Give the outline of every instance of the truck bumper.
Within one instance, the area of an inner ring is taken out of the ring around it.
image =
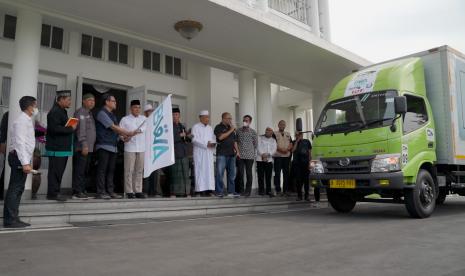
[[[400,190],[408,188],[413,188],[414,185],[408,185],[404,183],[403,173],[400,170],[399,172],[383,173],[359,174],[310,174],[310,180],[312,184],[318,186],[326,188],[330,188],[330,180],[344,179],[345,180],[355,180],[356,184],[355,189],[381,189]]]

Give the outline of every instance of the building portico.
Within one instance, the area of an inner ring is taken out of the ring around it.
[[[68,89],[72,91],[73,107],[67,112],[70,116],[81,104],[83,89],[89,88],[96,93],[117,89],[123,91],[120,105],[124,112],[131,93],[137,89],[143,92],[145,102],[157,105],[169,94],[173,94],[173,103],[181,108],[182,116],[188,128],[197,122],[198,110],[209,109],[212,115],[212,124],[219,122],[221,113],[227,111],[232,113],[239,126],[243,115],[249,114],[254,118],[252,125],[261,135],[267,126],[275,127],[280,119],[288,121],[292,132],[294,114],[291,107],[307,112],[307,128],[311,126],[323,104],[325,94],[339,77],[360,66],[367,65],[367,61],[329,42],[327,37],[313,33],[310,25],[316,20],[308,20],[306,25],[277,11],[269,4],[265,11],[245,1],[190,1],[184,0],[140,1],[137,6],[128,7],[128,1],[87,1],[71,2],[54,0],[22,1],[0,0],[0,11],[3,33],[0,39],[0,76],[2,84],[1,112],[10,111],[10,122],[19,112],[18,99],[26,94],[38,97],[40,113],[38,121],[45,126],[47,113],[54,101],[53,93],[57,90]],[[204,27],[197,37],[187,40],[179,35],[173,27],[174,23],[186,19],[200,20]],[[43,157],[42,183],[39,193],[44,195],[46,187],[47,160]],[[64,177],[63,188],[71,187],[71,162],[69,162]],[[7,35],[12,29],[15,37]],[[30,192],[30,181],[25,189]]]

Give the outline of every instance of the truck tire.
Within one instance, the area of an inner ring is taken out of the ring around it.
[[[350,193],[345,193],[340,191],[336,191],[333,189],[328,189],[327,193],[327,197],[329,202],[333,209],[340,213],[348,213],[352,211],[356,204],[356,200],[354,199]]]
[[[406,208],[410,216],[414,218],[426,218],[430,216],[433,212],[435,208],[436,204],[436,190],[434,181],[429,172],[425,170],[420,170],[417,179],[415,186],[413,189],[406,190],[405,195],[405,202]]]
[[[439,188],[439,192],[436,200],[436,205],[440,205],[444,204],[444,203],[446,199],[447,194],[447,190],[444,186],[444,188]]]

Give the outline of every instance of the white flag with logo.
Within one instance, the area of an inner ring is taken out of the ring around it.
[[[144,162],[144,178],[150,176],[151,173],[156,170],[171,165],[175,163],[174,149],[173,128],[172,113],[171,94],[167,97],[146,120],[146,148]]]

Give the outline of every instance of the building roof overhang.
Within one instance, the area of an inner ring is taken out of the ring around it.
[[[98,28],[125,38],[130,38],[141,47],[156,45],[167,52],[225,70],[237,72],[242,68],[269,75],[272,82],[303,91],[313,91],[320,92],[327,91],[343,77],[353,70],[370,64],[368,61],[314,35],[308,27],[278,15],[274,12],[263,12],[249,7],[240,1],[222,0],[140,0],[136,1],[116,0],[84,0],[74,1],[52,0],[0,0],[0,2],[19,7],[31,7],[40,11],[47,18],[69,22],[76,28],[74,23],[80,26]],[[197,20],[203,24],[203,29],[197,37],[187,41],[174,30],[174,25],[177,21],[186,19]]]

